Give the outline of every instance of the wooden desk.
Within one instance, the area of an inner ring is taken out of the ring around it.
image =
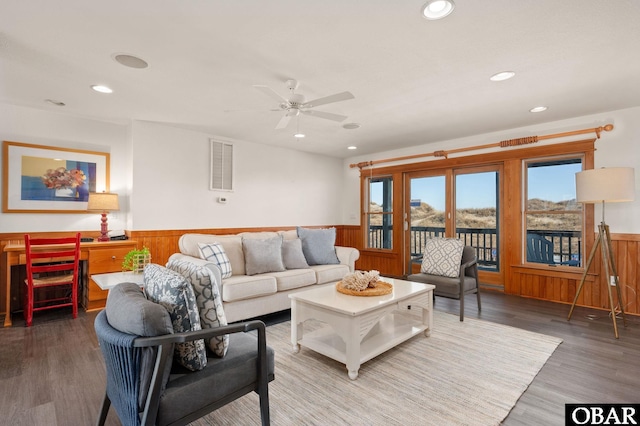
[[[104,242],[81,242],[81,260],[87,261],[87,283],[81,290],[79,301],[87,310],[99,309],[104,307],[108,291],[101,290],[97,284],[91,279],[91,275],[112,272],[118,272],[122,270],[121,266],[125,255],[131,250],[136,248],[137,242],[133,240],[119,240]],[[7,244],[4,249],[6,260],[6,299],[4,328],[12,326],[11,313],[11,274],[12,266],[26,264],[26,257],[24,244]]]

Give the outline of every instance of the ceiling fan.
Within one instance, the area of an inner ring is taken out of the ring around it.
[[[285,114],[280,120],[275,128],[280,130],[286,128],[292,118],[302,114],[339,122],[346,120],[347,116],[337,114],[314,110],[312,108],[322,105],[346,100],[354,98],[354,95],[347,91],[320,98],[310,101],[306,101],[304,95],[294,93],[298,86],[298,81],[293,79],[286,80],[286,86],[290,92],[288,99],[283,97],[274,90],[267,86],[263,85],[254,85],[254,87],[270,97],[279,101],[279,110],[285,111]]]

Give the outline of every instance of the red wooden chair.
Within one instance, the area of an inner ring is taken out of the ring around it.
[[[29,234],[25,235],[26,261],[27,278],[25,280],[26,290],[24,314],[27,328],[32,325],[33,312],[67,306],[72,306],[73,319],[77,317],[78,284],[80,252],[80,232],[73,237],[51,238],[31,238]],[[64,297],[59,288],[69,287]],[[44,298],[39,294],[44,293]]]

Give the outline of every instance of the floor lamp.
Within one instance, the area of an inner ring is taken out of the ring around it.
[[[598,234],[589,256],[578,288],[568,315],[568,320],[570,320],[574,309],[584,284],[587,273],[590,268],[598,247],[601,247],[601,256],[607,281],[606,281],[615,337],[619,337],[616,319],[615,308],[613,303],[612,286],[616,287],[617,295],[624,326],[626,327],[626,320],[617,270],[612,249],[609,227],[605,222],[605,203],[633,201],[635,193],[635,185],[634,168],[604,168],[587,170],[576,173],[576,186],[577,202],[588,204],[602,203],[602,221],[598,226]]]

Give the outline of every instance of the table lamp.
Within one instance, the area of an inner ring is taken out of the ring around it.
[[[118,195],[114,193],[109,193],[104,192],[100,193],[89,193],[87,208],[87,211],[94,212],[101,212],[101,234],[97,241],[109,241],[107,219],[107,214],[111,211],[119,211]]]
[[[602,203],[602,220],[598,227],[598,235],[590,253],[587,263],[568,316],[569,321],[580,293],[582,289],[588,272],[598,247],[600,246],[603,265],[607,280],[607,286],[615,337],[618,338],[618,331],[611,287],[615,284],[622,318],[626,327],[626,320],[617,270],[612,249],[609,227],[605,222],[605,203],[633,201],[635,194],[635,177],[633,168],[619,167],[586,170],[576,173],[576,202],[588,204]]]

